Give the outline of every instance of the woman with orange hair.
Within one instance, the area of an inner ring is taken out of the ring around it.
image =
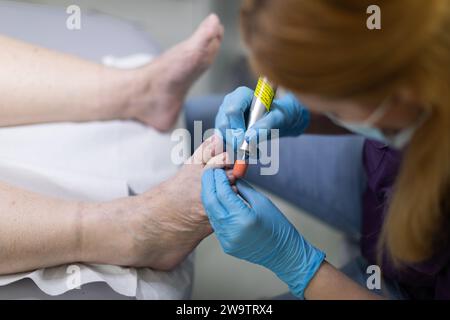
[[[298,201],[320,218],[335,225],[342,221],[343,230],[356,230],[365,267],[371,264],[380,265],[386,286],[378,293],[388,292],[391,298],[450,298],[450,78],[450,2],[446,0],[376,0],[382,14],[382,30],[368,30],[366,10],[373,1],[361,0],[338,1],[334,0],[245,0],[241,12],[241,22],[243,37],[250,50],[250,60],[254,70],[293,93],[275,102],[271,112],[252,128],[280,129],[280,136],[291,136],[326,130],[322,115],[327,115],[333,123],[366,138],[354,149],[305,136],[298,140],[298,150],[293,149],[281,154],[281,169],[298,180],[282,188],[299,190]],[[310,245],[267,198],[242,181],[235,183],[240,196],[233,192],[224,170],[209,170],[203,176],[203,202],[216,235],[226,252],[236,257],[267,267],[288,284],[293,294],[301,298],[316,299],[375,298],[379,297],[365,288],[364,270],[349,278],[326,262],[324,252]],[[226,97],[216,118],[216,127],[221,130],[230,129],[249,141],[258,138],[258,130],[244,133],[244,114],[248,110],[252,95],[251,89],[241,88]],[[329,197],[337,201],[334,206],[344,208],[343,213],[328,210]],[[281,187],[280,181],[293,182],[288,179],[265,177],[266,181]],[[336,163],[347,156],[353,161]],[[289,157],[283,168],[283,156]],[[344,205],[349,202],[355,203],[352,208]],[[294,160],[292,154],[301,155]]]

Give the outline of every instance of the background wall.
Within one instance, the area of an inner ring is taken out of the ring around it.
[[[32,0],[23,2],[29,2],[54,5],[66,7],[72,4],[78,4],[82,10],[97,10],[138,24],[158,41],[163,49],[167,48],[189,36],[204,17],[210,12],[216,12],[222,20],[226,29],[224,42],[219,55],[211,70],[205,74],[192,91],[190,95],[203,95],[215,92],[228,92],[238,85],[246,84],[250,86],[254,85],[245,72],[245,62],[243,56],[244,51],[239,40],[238,21],[239,1],[224,0],[67,0]],[[288,288],[268,271],[260,267],[226,256],[221,250],[215,237],[211,236],[201,243],[197,251],[196,275],[193,297],[199,299],[247,299],[269,297],[286,292]],[[274,201],[300,231],[313,243],[327,252],[328,260],[338,266],[342,265],[346,258],[344,251],[342,235],[308,216],[304,212],[273,196]]]

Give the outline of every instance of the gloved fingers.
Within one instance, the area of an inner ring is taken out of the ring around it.
[[[226,96],[219,110],[219,112],[216,118],[216,123],[215,125],[217,129],[221,130],[224,137],[226,136],[225,131],[227,129],[235,129],[239,128],[245,130],[246,127],[244,114],[250,108],[253,95],[253,91],[246,87],[239,87],[234,91]]]
[[[272,104],[271,111],[253,125],[254,132],[249,132],[246,136],[247,141],[254,139],[260,129],[266,129],[270,132],[271,129],[277,129],[285,131],[285,126],[289,124],[289,122],[295,123],[296,121],[292,118],[296,116],[300,116],[300,114],[296,114],[295,110],[296,110],[302,107],[300,105],[293,94],[287,94],[282,97],[274,100]],[[262,135],[258,138],[262,140],[266,137]]]
[[[271,138],[271,130],[279,130],[282,132],[289,131],[290,128],[285,128],[291,123],[297,122],[291,117],[300,116],[300,114],[296,115],[294,110],[301,108],[298,102],[292,94],[287,94],[279,99],[275,99],[272,104],[271,111],[253,125],[246,133],[245,140],[250,143],[256,139],[258,144]]]
[[[291,93],[287,93],[280,98],[274,100],[273,102],[273,106],[280,108],[286,108],[290,109],[294,108],[303,107],[295,96]]]
[[[230,213],[234,213],[242,211],[242,210],[247,211],[249,210],[248,206],[245,203],[233,190],[231,187],[230,182],[227,177],[226,173],[222,170],[214,170],[214,175],[216,187],[217,195],[220,202],[225,209]]]
[[[208,217],[212,225],[214,230],[216,231],[217,224],[216,221],[221,220],[227,217],[227,212],[220,202],[217,195],[215,178],[214,173],[215,169],[208,169],[203,173],[202,178],[202,202]]]
[[[257,204],[261,204],[264,201],[268,200],[265,196],[258,191],[253,188],[249,183],[244,180],[241,179],[236,182],[236,185],[238,192],[242,197],[252,208],[256,206]]]
[[[246,127],[245,113],[250,108],[253,97],[253,91],[246,87],[239,87],[231,93],[226,96],[219,110],[216,120],[215,127],[221,132],[224,142],[226,143],[227,151],[231,153],[231,151],[236,159],[237,153],[238,148],[243,144]]]
[[[309,123],[309,113],[307,109],[303,107],[293,94],[288,93],[281,98],[273,101],[271,111],[253,125],[251,129],[247,131],[245,139],[250,142],[257,138],[257,142],[259,143],[272,138],[273,130],[279,129],[278,135],[279,137],[290,135],[294,136],[303,133]]]
[[[280,136],[287,136],[285,135],[295,136],[303,133],[307,128],[309,124],[310,120],[310,114],[307,108],[291,93],[288,93],[281,98],[274,101],[273,108],[274,110],[278,110],[283,115],[286,120],[285,126],[279,128],[281,133],[280,132]]]
[[[232,188],[235,193],[237,193],[237,189],[235,185],[237,179],[236,178],[233,174],[233,169],[231,168],[229,169],[227,169],[226,172],[227,177],[230,182]]]
[[[245,134],[245,130],[241,129],[227,129],[226,132],[225,140],[227,149],[225,149],[229,152],[235,152],[239,149],[242,144],[244,140]]]
[[[245,135],[245,139],[249,144],[254,145],[258,144],[264,141],[271,140],[272,130],[279,130],[285,126],[285,118],[280,110],[275,109],[266,114],[264,117],[259,120],[250,128],[246,131]]]

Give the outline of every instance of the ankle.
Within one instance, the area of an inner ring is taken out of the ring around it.
[[[150,77],[145,72],[145,67],[142,68],[128,70],[110,69],[103,78],[105,79],[103,92],[106,92],[100,96],[102,96],[101,105],[105,106],[108,110],[105,111],[107,118],[124,120],[135,119],[139,104],[142,104],[142,97],[149,93],[151,85]]]
[[[120,265],[128,265],[132,259],[131,254],[133,245],[131,232],[126,232],[129,230],[128,223],[132,219],[122,219],[119,217],[129,216],[128,211],[132,206],[127,203],[129,199],[122,199],[111,202],[103,203],[87,203],[80,205],[81,236],[80,247],[80,262]]]

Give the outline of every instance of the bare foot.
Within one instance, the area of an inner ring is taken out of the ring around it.
[[[171,270],[186,258],[205,237],[212,233],[212,229],[201,201],[201,178],[204,170],[210,168],[218,168],[226,166],[228,160],[226,153],[222,153],[221,138],[214,139],[210,138],[200,147],[177,174],[176,176],[144,194],[130,199],[133,203],[128,205],[129,214],[119,214],[114,220],[123,226],[129,226],[127,234],[131,236],[132,248],[126,253],[132,256],[127,264],[139,267],[149,267],[159,270]],[[121,238],[125,238],[123,233]]]
[[[161,131],[166,131],[172,128],[177,119],[185,97],[188,91],[195,81],[206,71],[213,61],[220,47],[224,30],[217,15],[212,14],[203,21],[191,37],[167,51],[148,65],[138,70],[139,74],[135,79],[138,79],[137,92],[134,94],[126,113],[126,117],[136,119]]]
[[[86,262],[138,267],[147,267],[159,270],[171,270],[183,261],[196,247],[199,243],[213,231],[201,200],[201,180],[204,170],[211,168],[227,168],[227,176],[232,179],[232,163],[223,150],[223,143],[221,138],[216,136],[208,139],[196,150],[194,154],[174,177],[141,195],[121,199],[106,203],[95,203],[83,204],[81,213],[83,229],[81,236],[81,261]]]

